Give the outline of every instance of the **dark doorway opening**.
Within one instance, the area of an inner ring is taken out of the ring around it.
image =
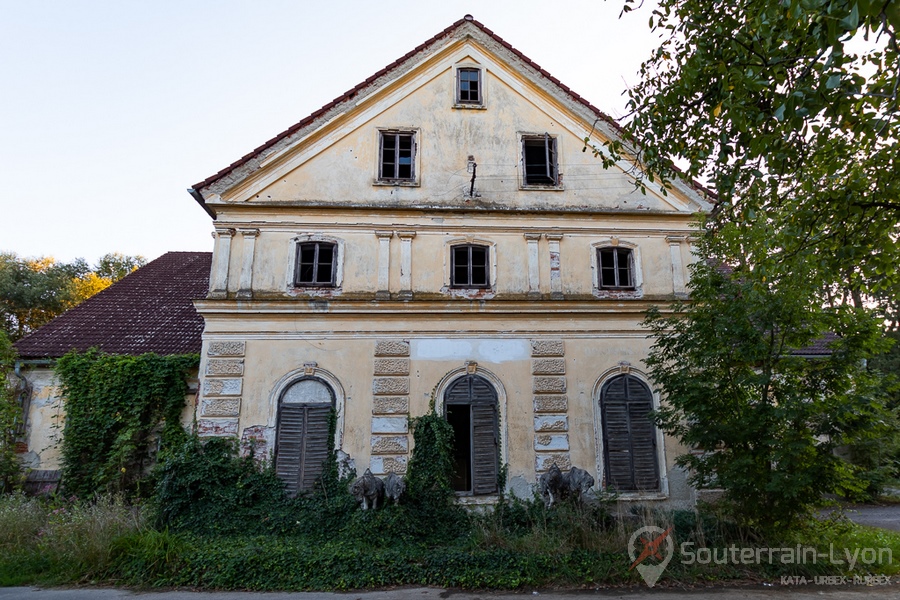
[[[454,432],[453,457],[454,474],[451,483],[454,490],[460,492],[472,492],[471,467],[471,405],[446,405],[446,417]]]
[[[498,489],[499,452],[498,401],[496,389],[485,379],[477,375],[466,375],[456,380],[444,394],[445,417],[454,431],[452,458],[456,472],[451,481],[455,491],[460,494],[482,495],[496,493]]]

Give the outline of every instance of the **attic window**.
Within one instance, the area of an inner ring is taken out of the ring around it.
[[[542,135],[522,135],[522,157],[524,170],[523,185],[528,186],[559,186],[557,140],[546,133]]]
[[[457,104],[472,105],[481,105],[483,102],[482,97],[481,70],[476,68],[459,68],[457,71],[457,77],[456,96]]]
[[[393,130],[395,131],[380,131],[379,181],[399,182],[415,181],[415,163],[416,141],[414,132]]]

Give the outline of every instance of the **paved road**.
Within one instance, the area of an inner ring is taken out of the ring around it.
[[[900,531],[900,504],[893,505],[850,505],[843,508],[845,515],[854,522],[864,525],[879,527],[896,531]]]
[[[680,589],[654,589],[638,588],[585,591],[537,592],[528,590],[515,593],[478,592],[474,593],[432,588],[409,588],[368,592],[334,593],[255,593],[233,592],[190,592],[180,591],[144,593],[113,589],[62,589],[40,590],[29,588],[0,588],[0,600],[221,600],[481,600],[521,599],[528,597],[538,600],[579,600],[585,598],[600,598],[604,600],[710,600],[722,598],[728,600],[862,600],[870,598],[881,600],[900,598],[900,586],[892,581],[890,585],[869,586],[857,585],[823,586],[810,585],[788,586],[751,586],[732,588],[714,587],[688,590]]]

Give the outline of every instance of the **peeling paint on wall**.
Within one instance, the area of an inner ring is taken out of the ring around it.
[[[498,363],[525,360],[531,358],[531,348],[529,340],[485,339],[468,338],[464,339],[455,339],[438,338],[434,339],[416,339],[411,341],[411,358],[418,360],[473,360],[494,363]]]

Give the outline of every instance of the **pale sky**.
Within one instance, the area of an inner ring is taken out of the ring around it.
[[[493,0],[433,3],[421,0],[317,0],[0,0],[0,179],[0,250],[27,256],[53,256],[66,262],[81,257],[93,263],[106,252],[138,253],[152,260],[167,251],[211,251],[213,222],[185,190],[233,162],[469,13],[594,105],[615,117],[625,112],[624,88],[637,81],[637,69],[656,43],[647,26],[649,7],[618,19],[623,0],[508,0]]]

